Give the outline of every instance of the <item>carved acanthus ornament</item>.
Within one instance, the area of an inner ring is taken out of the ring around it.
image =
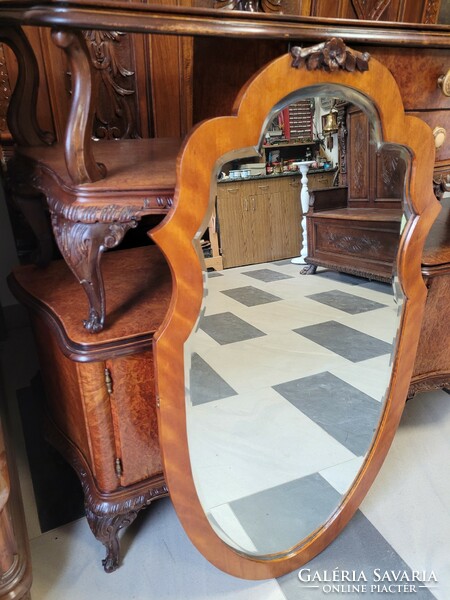
[[[239,10],[249,12],[281,13],[282,13],[282,0],[216,0],[213,8],[231,10]]]
[[[129,98],[135,94],[135,73],[124,66],[120,53],[122,46],[121,42],[127,34],[116,31],[85,30],[83,34],[86,41],[94,68],[99,72],[101,80],[101,88],[99,92],[99,101],[95,109],[94,137],[100,139],[139,138],[136,126],[135,112]]]
[[[326,71],[336,71],[341,69],[352,72],[356,70],[363,71],[368,71],[368,62],[371,55],[367,52],[360,52],[349,49],[341,38],[333,38],[332,39],[307,48],[303,48],[296,46],[291,49],[291,54],[293,58],[292,67],[297,68],[305,66],[309,70],[322,69]]]
[[[360,254],[361,252],[373,254],[377,255],[382,246],[381,242],[379,240],[362,236],[361,237],[349,235],[340,235],[330,232],[328,235],[328,239],[333,245],[335,247],[350,253],[356,254]]]

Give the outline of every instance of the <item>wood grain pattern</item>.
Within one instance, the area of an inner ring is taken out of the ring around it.
[[[419,336],[418,324],[422,319],[426,295],[420,269],[420,259],[426,235],[439,210],[431,184],[433,165],[433,137],[428,127],[421,121],[404,115],[400,93],[390,72],[374,59],[367,73],[323,72],[291,69],[291,56],[286,55],[271,63],[258,73],[242,91],[235,106],[234,116],[213,119],[196,128],[184,145],[178,166],[178,182],[175,199],[177,209],[152,235],[167,257],[174,275],[174,292],[168,318],[155,337],[158,394],[160,399],[159,426],[164,467],[172,498],[179,517],[193,543],[214,564],[232,575],[255,579],[279,576],[300,566],[326,547],[342,529],[355,512],[379,470],[394,436],[402,412],[412,370]],[[328,521],[307,539],[299,542],[299,546],[266,559],[238,554],[215,534],[201,507],[192,477],[186,432],[185,412],[183,346],[199,314],[203,292],[202,269],[192,242],[209,208],[210,190],[210,175],[218,158],[235,148],[257,146],[265,117],[274,105],[297,90],[319,83],[345,85],[372,99],[383,123],[383,138],[390,142],[407,145],[412,150],[413,174],[410,184],[410,203],[412,214],[402,235],[397,260],[398,272],[406,299],[402,313],[401,332],[396,350],[388,399],[371,449],[350,491]]]

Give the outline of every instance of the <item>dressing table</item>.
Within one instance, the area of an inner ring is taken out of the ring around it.
[[[15,194],[38,202],[36,194],[44,194],[60,250],[75,279],[63,262],[53,263],[44,272],[31,265],[18,269],[9,279],[16,296],[30,309],[48,389],[48,409],[54,432],[48,434],[77,470],[85,490],[88,519],[94,534],[107,546],[106,570],[113,571],[119,564],[118,530],[133,520],[139,510],[155,499],[168,493],[159,452],[156,418],[160,402],[154,387],[153,340],[166,325],[166,314],[172,303],[173,286],[164,256],[154,247],[132,251],[103,252],[119,244],[127,230],[148,214],[172,214],[177,204],[175,165],[182,144],[179,137],[91,141],[95,101],[95,76],[79,31],[89,27],[158,36],[173,35],[191,45],[193,60],[186,74],[184,63],[174,78],[187,76],[191,86],[187,103],[192,109],[184,133],[203,118],[229,114],[239,88],[262,64],[286,51],[288,43],[296,41],[308,46],[337,36],[360,52],[367,51],[391,70],[399,88],[407,115],[418,115],[434,127],[438,125],[450,132],[450,109],[448,91],[450,44],[449,27],[345,22],[286,15],[232,12],[184,6],[171,7],[117,2],[90,3],[52,1],[40,6],[28,0],[0,2],[1,40],[10,45],[20,58],[17,92],[10,105],[9,128],[18,148],[10,163],[10,185]],[[37,126],[36,103],[38,72],[33,52],[20,26],[54,28],[53,40],[66,55],[72,70],[72,104],[65,133],[56,143]],[[450,171],[450,133],[438,152],[436,178],[443,182]],[[229,70],[228,58],[246,47],[241,67]],[[164,363],[165,378],[170,378],[171,362]],[[192,194],[192,207],[196,207],[195,188]]]

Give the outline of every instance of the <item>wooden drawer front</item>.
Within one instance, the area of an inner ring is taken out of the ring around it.
[[[308,175],[308,186],[309,190],[321,189],[331,187],[333,183],[334,172],[329,173],[313,173]]]
[[[328,219],[313,219],[313,257],[327,257],[331,260],[345,264],[349,261],[353,264],[366,262],[393,264],[397,252],[399,237],[398,224],[374,224],[370,222],[359,221],[354,224],[348,221]]]
[[[120,461],[121,472],[120,479],[120,485],[127,486],[162,472],[161,458],[159,448],[154,380],[153,356],[151,350],[140,354],[105,362],[110,372],[112,391],[110,398],[116,448],[115,455]]]

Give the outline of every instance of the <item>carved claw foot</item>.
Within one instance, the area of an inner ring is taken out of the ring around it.
[[[89,313],[89,318],[83,321],[83,325],[87,331],[92,333],[96,333],[102,330],[104,326],[104,319],[105,315],[98,314],[92,307]]]
[[[305,265],[300,271],[299,273],[302,275],[311,275],[315,274],[317,270],[317,266],[313,265]]]

